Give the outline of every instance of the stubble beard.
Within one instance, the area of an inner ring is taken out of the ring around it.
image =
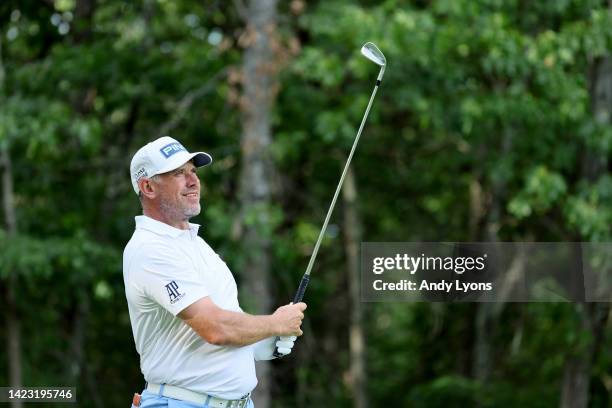
[[[199,202],[195,204],[175,203],[163,198],[160,203],[160,207],[161,211],[165,214],[167,218],[182,221],[187,221],[192,218],[200,214],[201,210],[201,205]]]

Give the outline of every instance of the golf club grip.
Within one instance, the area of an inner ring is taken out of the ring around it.
[[[309,274],[305,274],[302,278],[301,282],[295,295],[292,303],[295,304],[301,302],[305,293],[307,287],[310,279],[310,275]],[[284,355],[278,352],[278,347],[275,347],[275,349],[273,353],[274,357],[278,358],[283,356]],[[281,339],[277,336],[277,340]]]
[[[294,305],[295,304],[301,302],[303,298],[310,279],[310,275],[305,274],[302,279],[293,300]]]

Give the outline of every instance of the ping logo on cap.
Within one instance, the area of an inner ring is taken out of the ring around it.
[[[164,156],[165,158],[169,158],[170,157],[174,154],[180,151],[186,151],[186,150],[180,143],[176,142],[173,142],[161,148],[160,151]]]

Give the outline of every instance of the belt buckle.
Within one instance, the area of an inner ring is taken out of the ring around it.
[[[239,400],[230,400],[228,405],[227,408],[243,408],[246,406],[242,404],[245,401]]]
[[[224,405],[224,408],[246,408],[248,404],[248,402],[250,398],[250,392],[239,399],[231,400],[225,400],[227,403],[227,405]]]
[[[228,406],[228,408],[244,408],[247,406],[248,400],[248,396],[245,397],[238,400],[232,400]]]

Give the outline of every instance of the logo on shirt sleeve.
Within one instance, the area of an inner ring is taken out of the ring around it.
[[[173,304],[177,302],[185,296],[185,293],[179,293],[179,288],[178,284],[174,281],[171,281],[169,284],[165,285],[169,298],[170,304]]]

